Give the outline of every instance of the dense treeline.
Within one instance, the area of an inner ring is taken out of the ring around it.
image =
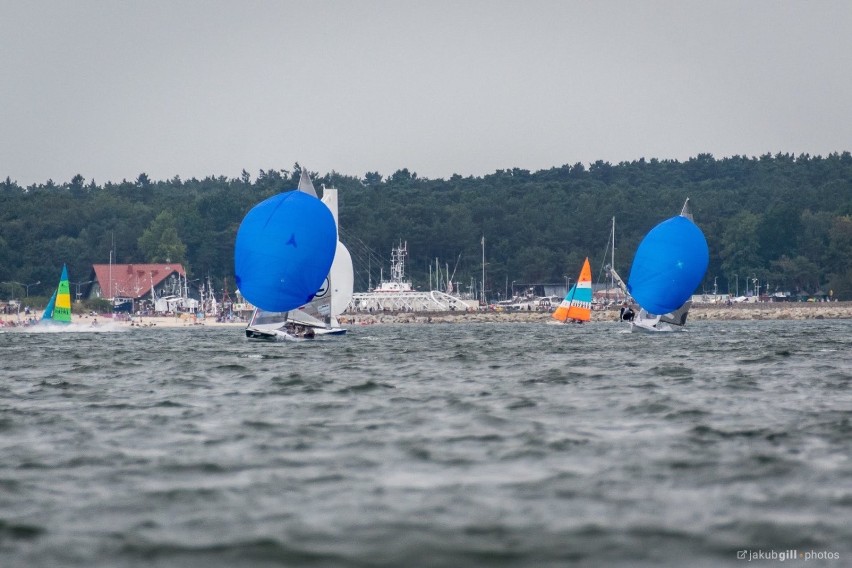
[[[501,170],[487,176],[429,180],[403,169],[385,178],[373,171],[361,179],[332,173],[314,177],[314,184],[339,188],[341,239],[352,252],[356,267],[356,290],[378,282],[382,266],[387,277],[391,246],[406,240],[409,252],[407,271],[417,287],[426,288],[437,257],[441,271],[448,269],[465,289],[481,278],[481,236],[486,236],[486,286],[490,299],[505,295],[513,283],[562,283],[566,276],[575,278],[584,257],[589,255],[598,277],[611,253],[606,252],[613,216],[616,220],[616,266],[626,278],[636,246],[647,230],[665,218],[677,214],[688,196],[697,223],[707,236],[711,258],[703,289],[744,293],[747,279],[758,278],[762,290],[813,293],[833,291],[834,298],[852,299],[852,156],[846,152],[825,157],[784,155],[717,159],[705,153],[685,162],[660,160],[566,165],[536,172],[519,169]],[[24,294],[21,284],[44,283],[30,288],[30,295],[47,295],[57,279],[62,263],[68,264],[72,282],[88,280],[92,263],[119,262],[183,262],[193,279],[211,276],[220,291],[224,278],[233,283],[233,243],[241,218],[253,205],[275,193],[295,188],[301,170],[297,163],[292,170],[262,170],[254,180],[245,170],[239,179],[210,177],[203,179],[152,181],[143,173],[134,181],[99,185],[78,175],[65,184],[49,182],[23,187],[8,178],[0,186],[0,283],[0,299]]]

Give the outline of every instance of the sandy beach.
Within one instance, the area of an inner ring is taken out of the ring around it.
[[[795,320],[818,319],[852,319],[852,302],[828,302],[824,303],[772,303],[724,305],[701,305],[693,307],[689,316],[691,321],[708,320]],[[492,322],[546,322],[550,320],[550,312],[505,312],[483,311],[479,312],[436,312],[432,313],[392,312],[345,314],[340,318],[343,327],[378,324]],[[245,321],[217,322],[211,318],[197,319],[188,315],[178,316],[136,316],[130,321],[114,321],[106,316],[73,315],[73,323],[85,326],[107,324],[131,327],[189,328],[245,327]],[[618,308],[592,311],[592,321],[615,321],[618,316]],[[3,319],[14,319],[8,316]]]
[[[86,326],[108,324],[115,326],[137,327],[144,328],[150,327],[173,328],[223,327],[233,327],[240,328],[246,326],[246,322],[239,321],[229,322],[218,322],[211,318],[203,318],[199,319],[187,314],[180,316],[135,316],[130,320],[113,320],[112,318],[101,315],[95,316],[74,314],[72,318],[72,323]]]

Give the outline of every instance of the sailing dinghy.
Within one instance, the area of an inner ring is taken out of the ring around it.
[[[303,191],[294,190],[276,195],[258,204],[247,213],[238,230],[235,246],[235,273],[238,287],[245,298],[260,310],[276,313],[285,313],[310,303],[321,288],[334,260],[337,242],[337,228],[332,212],[315,196]],[[269,335],[271,339],[294,339],[297,335],[279,324],[274,330],[259,329],[255,333],[250,322],[246,330],[247,337],[253,337],[254,333]]]
[[[663,332],[678,331],[684,328],[691,303],[690,298],[703,279],[709,262],[709,252],[706,240],[701,230],[693,221],[687,199],[680,214],[658,224],[642,240],[634,257],[629,279],[626,287],[616,272],[612,272],[618,283],[636,302],[641,308],[638,314],[630,323],[630,331],[635,332]]]
[[[345,334],[346,330],[340,326],[337,317],[345,311],[351,301],[354,287],[354,273],[351,255],[344,245],[335,237],[336,242],[333,262],[325,278],[316,290],[311,300],[288,311],[270,311],[257,304],[246,330],[246,336],[251,339],[275,340]],[[333,188],[325,188],[321,202],[327,207],[333,218],[336,235],[338,223],[338,209],[337,190]],[[297,190],[316,199],[317,195],[307,171],[303,169]]]
[[[591,271],[588,257],[586,258],[582,267],[577,283],[570,288],[562,302],[552,314],[553,319],[562,323],[582,323],[590,321],[591,315],[592,288],[591,283]]]
[[[70,284],[66,265],[63,265],[60,280],[56,290],[54,291],[42,316],[40,322],[42,324],[70,324],[72,320],[71,315],[71,305]]]

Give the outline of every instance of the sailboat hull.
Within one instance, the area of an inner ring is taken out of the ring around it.
[[[685,303],[679,308],[673,312],[661,315],[653,315],[642,309],[636,317],[630,321],[630,328],[631,332],[643,332],[648,333],[684,331],[688,314],[692,304],[691,300]]]
[[[246,330],[246,337],[251,340],[255,340],[267,342],[288,341],[296,341],[305,339],[303,338],[299,338],[282,330],[260,330],[248,328]]]
[[[328,329],[315,330],[316,335],[344,335],[347,330],[342,328],[330,328]]]
[[[293,335],[282,329],[267,329],[252,327],[246,327],[245,334],[248,339],[264,341],[284,341],[300,339]],[[326,336],[333,336],[344,335],[347,330],[342,328],[314,328],[315,337]]]
[[[673,325],[664,321],[658,316],[653,318],[644,318],[638,317],[629,323],[629,329],[631,333],[668,333],[684,331],[682,326]]]
[[[631,322],[629,328],[631,333],[672,333],[684,331],[684,329],[664,323],[650,324],[635,323]]]

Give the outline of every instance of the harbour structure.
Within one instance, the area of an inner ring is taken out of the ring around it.
[[[390,277],[387,281],[382,279],[377,287],[367,292],[354,293],[348,312],[353,313],[376,312],[431,312],[466,311],[478,309],[478,302],[474,300],[466,300],[441,290],[420,291],[414,289],[411,283],[405,276],[405,259],[407,255],[407,241],[392,249]]]

